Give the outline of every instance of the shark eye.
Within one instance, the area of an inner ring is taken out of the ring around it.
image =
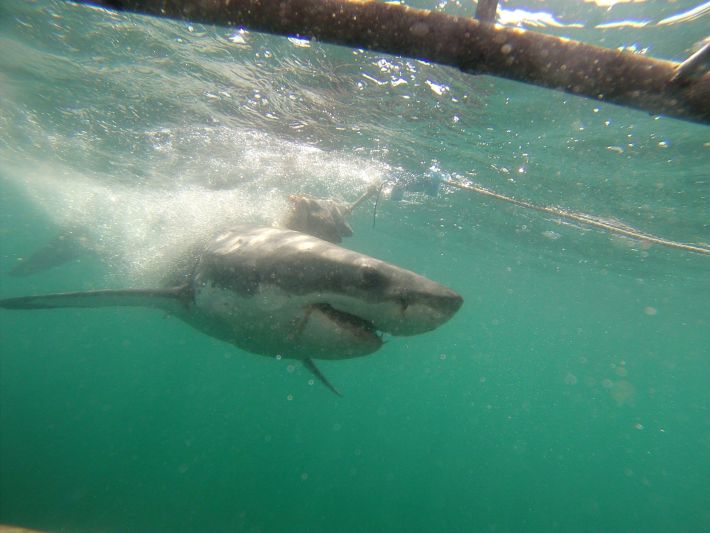
[[[366,288],[377,288],[382,287],[385,283],[385,279],[377,269],[369,265],[362,267],[361,272],[363,286]]]

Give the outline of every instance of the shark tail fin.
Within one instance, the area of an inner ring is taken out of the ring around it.
[[[20,310],[66,308],[70,307],[87,308],[127,306],[168,308],[177,304],[188,305],[191,300],[191,294],[188,286],[182,286],[163,289],[110,289],[50,294],[11,298],[0,300],[0,308]]]
[[[86,237],[83,237],[79,230],[70,230],[56,236],[32,254],[14,266],[9,273],[14,276],[23,277],[39,273],[71,261],[85,254],[88,250],[85,245]]]
[[[303,360],[304,366],[313,374],[330,390],[338,396],[343,396],[329,381],[321,372],[315,364],[313,360],[309,358]]]

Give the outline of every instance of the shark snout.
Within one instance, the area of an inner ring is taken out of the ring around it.
[[[393,335],[409,336],[426,332],[435,329],[450,319],[460,308],[463,303],[463,298],[457,293],[449,288],[426,279],[427,283],[421,283],[416,289],[402,288],[395,292],[395,298],[401,307],[398,315],[392,316],[388,324],[381,329]]]
[[[433,308],[438,310],[447,321],[450,318],[459,310],[463,303],[463,299],[462,296],[452,290],[442,286],[440,292],[430,295],[430,304]]]

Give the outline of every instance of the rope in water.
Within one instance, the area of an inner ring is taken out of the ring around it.
[[[551,214],[563,218],[601,229],[614,234],[630,237],[642,241],[667,247],[710,256],[710,248],[699,245],[678,242],[651,235],[631,228],[618,226],[582,213],[578,213],[555,207],[538,205],[522,200],[517,199],[498,193],[477,185],[460,183],[445,179],[442,183],[450,187],[473,192],[507,202],[521,207]]]

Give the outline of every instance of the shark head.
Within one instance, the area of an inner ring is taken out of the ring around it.
[[[195,304],[202,319],[197,321],[211,326],[209,333],[256,353],[298,358],[336,359],[361,356],[377,351],[382,343],[382,333],[400,336],[415,335],[435,329],[454,315],[463,303],[461,296],[444,286],[413,272],[300,232],[270,228],[245,228],[222,233],[215,238],[202,255],[194,275]]]

